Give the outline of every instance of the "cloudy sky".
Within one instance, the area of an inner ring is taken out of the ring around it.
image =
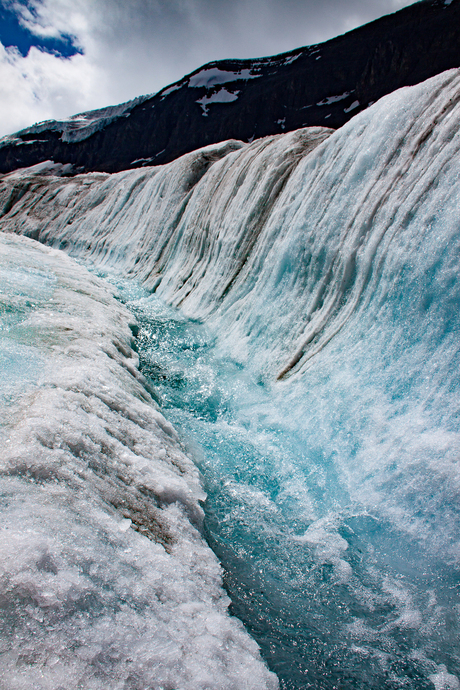
[[[142,94],[153,93],[209,61],[231,57],[244,58],[271,55],[323,41],[410,4],[414,0],[0,0],[0,136],[16,131],[38,121],[63,118],[76,113],[126,101]]]

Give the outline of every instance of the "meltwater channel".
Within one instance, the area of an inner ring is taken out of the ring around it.
[[[352,325],[297,385],[274,384],[220,352],[216,334],[134,286],[119,283],[123,297],[139,323],[138,343],[141,369],[157,391],[163,412],[182,434],[182,440],[201,471],[207,496],[205,526],[207,539],[224,566],[224,583],[232,601],[230,610],[243,621],[260,646],[262,654],[286,690],[370,688],[454,690],[459,687],[459,571],[453,553],[449,554],[459,522],[454,488],[430,470],[425,444],[442,457],[449,440],[430,428],[437,418],[447,420],[449,391],[457,385],[458,367],[452,367],[453,380],[445,381],[446,371],[439,372],[440,388],[429,402],[429,415],[421,412],[430,365],[419,368],[420,348],[434,347],[433,337],[443,338],[443,334],[428,333],[425,346],[398,324],[398,297],[377,322],[368,315]],[[447,452],[440,474],[449,475],[452,459]],[[406,348],[405,367],[398,356]]]
[[[35,275],[44,292],[41,300],[5,288],[6,337],[2,357],[15,363],[15,341],[26,365],[7,391],[1,482],[4,504],[4,557],[9,569],[0,591],[17,632],[3,637],[6,687],[85,690],[257,690],[281,686],[282,690],[460,690],[459,505],[460,261],[460,71],[454,70],[386,96],[335,132],[316,127],[247,143],[229,141],[194,152],[167,165],[109,175],[98,173],[60,178],[58,164],[13,173],[0,180],[2,271],[24,261],[20,274]],[[63,249],[108,279],[106,283],[63,255]],[[225,596],[217,557],[224,567]],[[136,355],[129,326],[137,333]],[[113,298],[114,281],[122,297]]]

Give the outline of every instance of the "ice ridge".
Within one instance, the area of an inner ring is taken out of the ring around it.
[[[130,313],[117,301],[108,286],[61,253],[30,240],[1,233],[0,238],[0,295],[3,318],[0,334],[0,360],[9,377],[0,380],[0,395],[2,400],[0,480],[1,520],[0,558],[2,566],[0,597],[2,610],[0,687],[5,688],[91,688],[95,690],[158,687],[249,689],[276,689],[277,681],[261,662],[257,647],[238,620],[228,615],[220,565],[201,535],[203,492],[196,467],[184,453],[175,431],[158,410],[137,367],[138,359],[132,348],[134,324]]]

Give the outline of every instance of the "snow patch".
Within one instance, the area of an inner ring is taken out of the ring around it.
[[[208,104],[213,103],[227,103],[235,101],[238,97],[239,91],[232,93],[223,88],[218,91],[210,96],[205,96],[195,102],[200,104],[203,110],[203,115],[207,117],[208,111]]]
[[[47,160],[32,166],[18,169],[2,177],[9,180],[17,178],[21,178],[25,175],[51,175],[60,176],[70,174],[73,169],[73,164],[68,164],[56,163],[51,160]]]
[[[203,70],[189,79],[189,87],[204,87],[209,88],[215,85],[241,80],[247,80],[257,78],[263,75],[259,74],[252,74],[250,69],[246,69],[235,72],[226,71],[215,68]]]
[[[181,89],[183,84],[177,84],[168,88],[164,91],[161,93],[162,99],[164,98],[175,91]]]
[[[131,162],[130,165],[136,165],[139,163],[144,164],[152,162],[154,160],[155,156],[152,157],[136,159]]]
[[[318,106],[329,105],[336,102],[346,99],[352,92],[352,91],[348,92],[345,92],[339,95],[338,95],[327,97],[321,101],[316,104]]]
[[[358,100],[355,100],[348,108],[344,109],[344,112],[347,113],[359,107],[360,103]]]
[[[30,143],[21,141],[22,136],[35,133],[38,134],[51,131],[62,132],[61,141],[69,143],[74,143],[82,141],[88,138],[93,134],[115,121],[121,117],[128,117],[133,108],[147,100],[152,98],[153,94],[138,97],[128,102],[113,106],[109,106],[101,109],[80,113],[61,121],[48,120],[36,124],[19,132],[12,136],[8,136],[0,139],[0,148],[15,143],[18,145],[24,143]]]
[[[303,53],[302,52],[285,59],[283,63],[285,65],[291,64],[292,63],[300,57]]]
[[[157,157],[163,153],[167,149],[163,149],[154,155],[154,156],[146,158],[141,158],[133,160],[130,164],[131,165],[136,165],[140,163],[142,166],[147,165],[153,162]]]

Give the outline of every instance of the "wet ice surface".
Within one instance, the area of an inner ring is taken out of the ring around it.
[[[143,370],[154,382],[168,417],[177,425],[203,473],[209,495],[205,525],[209,539],[224,564],[233,609],[246,622],[285,688],[451,690],[458,685],[459,581],[459,321],[460,72],[453,70],[385,97],[335,132],[316,127],[247,143],[231,141],[203,148],[167,165],[113,175],[93,173],[66,180],[24,171],[0,180],[1,228],[33,236],[124,277],[130,276],[181,313],[139,293],[133,282],[125,296],[142,321],[139,341]],[[191,513],[185,494],[174,488],[178,506]],[[125,393],[134,382],[129,374],[120,387]],[[152,476],[154,495],[166,496]]]
[[[221,587],[221,567],[201,536],[203,494],[195,467],[184,453],[172,426],[163,418],[146,389],[132,348],[131,315],[114,298],[110,288],[62,254],[24,238],[1,236],[0,245],[1,364],[0,395],[2,399],[0,482],[0,601],[2,613],[0,628],[0,686],[6,690],[96,689],[185,688],[276,688],[276,680],[260,662],[257,647],[237,620],[227,615],[228,600]]]
[[[225,583],[232,600],[232,609],[247,625],[285,689],[373,688],[452,689],[458,687],[459,567],[456,537],[458,528],[457,483],[453,462],[458,440],[436,431],[434,421],[417,419],[418,413],[402,415],[397,393],[399,382],[381,347],[382,331],[367,336],[352,329],[336,342],[321,364],[296,386],[274,385],[257,379],[254,372],[219,354],[218,339],[202,325],[190,321],[152,297],[134,296],[132,285],[125,296],[140,322],[139,349],[142,371],[156,387],[165,413],[181,431],[202,472],[207,493],[205,524],[209,541],[225,567]],[[392,425],[397,442],[413,449],[412,461],[408,467],[387,436]],[[418,436],[431,434],[431,458],[423,457],[423,445]],[[404,505],[399,491],[413,496]],[[430,475],[425,474],[425,463],[431,459]]]

